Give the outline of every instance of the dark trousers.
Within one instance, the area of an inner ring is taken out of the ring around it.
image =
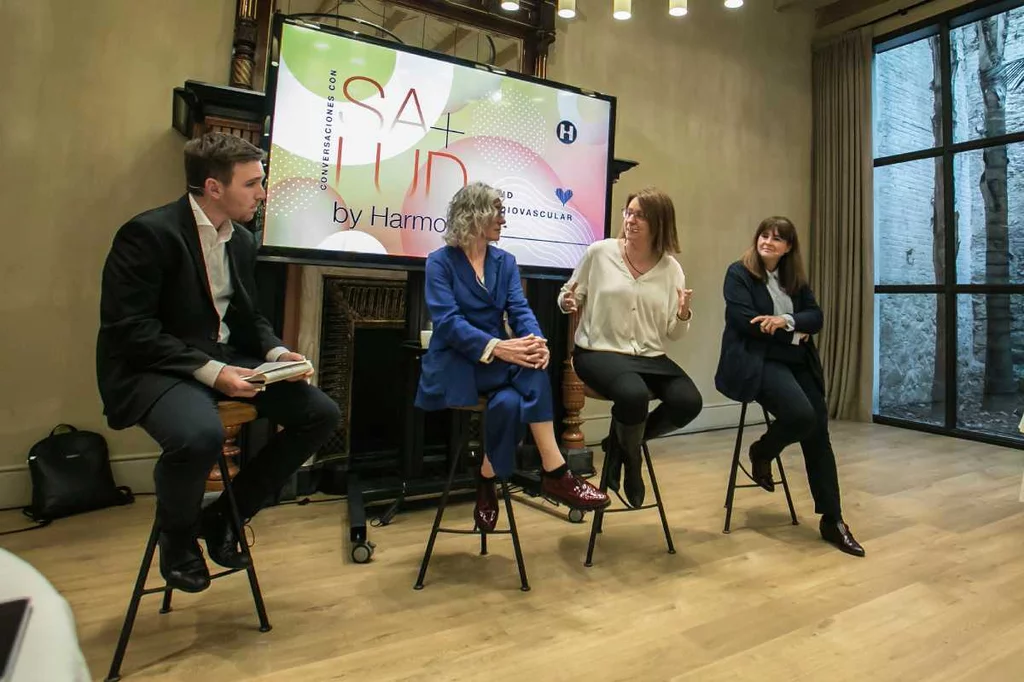
[[[476,389],[479,394],[488,396],[485,424],[485,448],[497,477],[507,480],[515,470],[515,456],[517,445],[522,439],[529,424],[553,421],[553,411],[550,380],[547,371],[527,368],[504,362],[495,358],[491,363],[478,363],[475,370]]]
[[[687,425],[697,417],[702,409],[702,395],[685,372],[666,357],[651,361],[646,358],[633,358],[616,353],[590,351],[573,355],[573,366],[581,381],[595,391],[613,402],[612,417],[623,425],[636,425],[648,419],[649,392],[662,402],[650,415],[650,419],[658,421],[665,420],[677,428]],[[666,373],[642,372],[642,365],[656,363],[665,367]],[[624,368],[630,364],[641,366],[639,372]]]
[[[788,445],[799,442],[804,456],[807,475],[816,513],[831,516],[837,520],[841,518],[841,501],[835,457],[829,438],[827,408],[823,392],[807,365],[792,365],[766,359],[764,366],[762,386],[755,400],[776,418],[767,431],[755,445],[754,450],[758,458],[775,458]]]
[[[139,423],[160,445],[162,452],[154,471],[158,518],[163,529],[172,533],[193,531],[197,524],[208,473],[215,464],[225,436],[216,407],[216,401],[228,398],[193,380],[186,380],[173,387],[158,400]],[[285,382],[268,385],[265,391],[250,399],[236,399],[254,405],[261,416],[282,427],[256,456],[246,462],[233,481],[233,489],[241,518],[249,519],[282,487],[287,480],[334,432],[340,419],[340,409],[325,393],[303,381]]]

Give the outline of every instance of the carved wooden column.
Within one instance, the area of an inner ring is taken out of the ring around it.
[[[257,12],[258,0],[237,0],[230,82],[230,86],[252,89],[257,42]]]

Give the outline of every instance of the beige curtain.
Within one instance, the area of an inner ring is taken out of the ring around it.
[[[810,269],[811,285],[825,314],[825,325],[819,340],[825,376],[829,413],[833,418],[869,421],[872,409],[873,357],[873,203],[871,126],[872,55],[871,32],[867,29],[847,34],[813,51],[813,164]]]

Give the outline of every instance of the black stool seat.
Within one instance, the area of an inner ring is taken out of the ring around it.
[[[142,597],[147,595],[162,593],[163,597],[160,613],[165,614],[171,611],[172,588],[165,584],[161,586],[147,589],[145,585],[155,553],[160,532],[159,520],[155,519],[149,537],[110,668],[104,682],[115,682],[121,678],[120,671]],[[247,569],[227,569],[211,574],[211,581],[243,570],[247,573],[259,621],[259,632],[266,632],[271,630],[253,562],[247,543],[232,489],[227,460],[222,450],[218,458],[221,479],[231,513],[232,522],[240,542],[240,548],[247,560]],[[256,418],[256,410],[250,405],[236,401],[222,401],[217,405],[224,427],[240,425]],[[251,408],[246,411],[238,406]]]
[[[530,591],[507,480],[499,480],[502,495],[509,526],[508,530],[486,531],[477,527],[475,523],[473,529],[440,527],[449,498],[455,476],[464,455],[471,466],[478,468],[483,458],[483,438],[487,398],[481,397],[476,406],[454,409],[466,417],[462,422],[457,447],[453,455],[449,475],[439,503],[414,589],[421,590],[424,586],[424,581],[438,533],[480,535],[480,555],[487,555],[487,535],[511,535],[516,562],[520,578],[522,591]]]
[[[742,464],[741,459],[742,440],[748,403],[744,402],[741,406],[741,412],[735,445],[725,503],[726,515],[723,533],[729,534],[735,493],[736,488],[761,488]],[[793,525],[799,525],[791,495],[781,456],[775,458],[779,471],[779,481],[773,481],[774,484],[783,486]],[[748,484],[736,484],[739,469],[752,482]],[[768,413],[762,405],[762,412],[764,416],[766,425],[770,425],[771,421]]]
[[[663,502],[657,482],[648,445],[645,439],[641,447],[656,502],[636,507],[628,506],[616,490],[616,495],[624,507],[612,509],[602,508],[595,511],[584,565],[590,568],[593,564],[592,560],[598,534],[603,532],[603,523],[605,514],[636,512],[656,508],[658,509],[667,545],[667,551],[670,555],[676,553]],[[600,482],[600,491],[607,493],[609,473],[609,453],[605,452]],[[605,397],[583,384],[583,392],[586,397],[596,400],[608,401]],[[652,400],[656,397],[649,393],[649,399]]]

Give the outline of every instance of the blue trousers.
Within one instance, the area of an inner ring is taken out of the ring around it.
[[[495,359],[489,364],[476,364],[475,373],[477,393],[488,398],[485,414],[485,449],[497,476],[502,479],[508,479],[514,471],[516,450],[529,424],[553,421],[553,413],[550,381],[546,371],[526,368]]]

